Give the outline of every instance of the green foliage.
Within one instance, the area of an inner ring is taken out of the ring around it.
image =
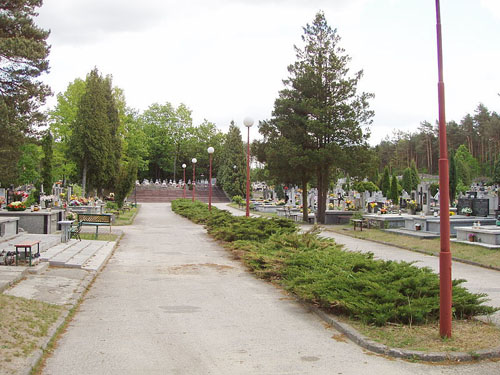
[[[88,75],[86,79],[86,88],[78,104],[78,109],[75,120],[71,125],[70,149],[72,157],[77,165],[82,176],[82,186],[85,195],[87,187],[99,190],[114,186],[119,170],[119,165],[121,154],[121,142],[118,131],[120,126],[116,103],[113,97],[111,77],[102,77],[95,67]]]
[[[183,199],[172,202],[172,209],[176,212],[206,226],[209,233],[218,239],[231,242],[230,246],[259,277],[278,282],[297,296],[333,312],[350,316],[369,324],[383,325],[387,323],[418,324],[437,320],[439,316],[439,277],[430,268],[417,268],[410,263],[375,260],[372,253],[346,252],[332,240],[319,238],[317,228],[303,234],[297,231],[293,222],[284,219],[274,220],[259,218],[234,217],[228,212],[215,209],[210,214],[206,204]],[[490,314],[498,310],[482,304],[486,301],[485,294],[472,294],[460,285],[465,280],[453,280],[453,313],[456,319],[463,319],[478,315]]]
[[[398,181],[396,175],[393,175],[391,181],[390,190],[390,194],[389,198],[391,199],[394,204],[398,204],[399,200],[399,196]]]
[[[388,166],[385,166],[384,171],[381,182],[380,187],[382,192],[384,196],[388,198],[390,195],[390,186],[391,188],[390,174]]]
[[[296,231],[296,226],[291,220],[274,218],[270,219],[264,218],[251,218],[243,216],[236,217],[231,215],[229,212],[212,207],[212,212],[208,211],[208,205],[197,201],[193,202],[187,199],[181,199],[172,202],[172,210],[177,213],[188,218],[196,223],[205,224],[209,234],[217,239],[229,242],[241,240],[263,241],[276,232],[290,233]]]
[[[234,195],[232,198],[232,200],[234,203],[240,205],[238,206],[242,206],[244,202],[244,198],[242,196],[238,195]]]
[[[127,165],[122,165],[120,172],[118,177],[116,186],[114,190],[115,196],[115,202],[120,210],[123,206],[124,200],[130,193],[134,187],[137,176],[137,167],[136,163],[132,162]]]
[[[458,180],[461,180],[464,185],[469,186],[474,178],[480,175],[480,169],[478,161],[474,158],[465,145],[461,145],[457,150],[455,154],[455,160]]]
[[[455,160],[455,156],[454,152],[451,152],[449,158],[449,187],[450,201],[452,205],[454,201],[455,201],[457,189],[457,185],[458,181],[457,178],[457,172]]]
[[[288,67],[289,77],[283,81],[285,86],[276,100],[272,120],[259,123],[259,131],[269,145],[265,147],[265,154],[271,173],[279,175],[282,183],[298,183],[306,193],[307,185],[315,175],[318,191],[318,221],[324,223],[327,194],[332,172],[339,169],[352,175],[368,166],[365,162],[372,159],[367,156],[367,135],[363,126],[370,124],[374,112],[369,110],[369,101],[374,95],[367,93],[358,93],[357,86],[364,72],[360,71],[351,75],[348,66],[351,59],[340,46],[340,35],[327,24],[326,17],[322,12],[318,12],[312,23],[305,26],[302,38],[304,44],[302,48],[296,47],[296,61]]]
[[[405,168],[403,172],[402,184],[402,188],[408,193],[410,193],[412,189],[412,172],[410,168]]]
[[[19,178],[18,183],[21,184],[31,184],[29,183],[37,184],[40,179],[40,162],[42,155],[41,147],[33,143],[26,143],[20,147],[21,152],[21,156],[19,160],[17,165]]]
[[[368,181],[359,181],[361,182],[356,182],[354,185],[354,189],[359,192],[366,192],[364,191],[374,192],[379,190],[378,186],[373,183],[374,182]]]
[[[432,196],[433,198],[436,195],[439,189],[439,183],[431,183],[429,187],[430,193]]]
[[[42,139],[42,143],[43,157],[41,161],[41,182],[44,188],[44,191],[49,192],[51,191],[54,180],[52,171],[53,149],[53,138],[49,129]]]
[[[495,165],[493,174],[492,178],[492,182],[496,184],[500,184],[500,153],[497,157],[497,161]],[[500,194],[500,189],[499,191],[499,196]]]
[[[231,197],[236,195],[243,196],[246,190],[246,156],[241,136],[240,130],[232,121],[229,127],[222,150],[221,162],[218,171],[218,185]]]
[[[437,320],[439,316],[439,277],[428,268],[417,268],[410,263],[375,260],[371,253],[366,254],[344,251],[332,241],[319,238],[316,233],[275,234],[262,244],[240,241],[233,243],[231,247],[244,252],[243,259],[258,276],[268,279],[277,280],[289,290],[304,299],[336,313],[348,315],[369,324],[383,325],[388,322],[406,324],[418,324]],[[482,305],[485,300],[485,294],[472,294],[459,285],[465,280],[454,280],[453,285],[453,298],[454,316],[459,319],[495,312],[494,308]]]
[[[416,164],[414,160],[412,160],[410,168],[411,170],[411,190],[417,190],[418,185],[420,182],[420,180],[417,167],[416,168]]]

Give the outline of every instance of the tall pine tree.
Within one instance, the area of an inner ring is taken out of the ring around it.
[[[280,91],[273,114],[274,118],[267,124],[274,129],[263,129],[262,133],[267,136],[273,132],[279,137],[286,138],[291,155],[281,154],[282,158],[292,158],[290,171],[296,171],[296,180],[309,178],[304,172],[311,171],[316,175],[318,191],[318,207],[317,218],[320,223],[324,223],[328,188],[332,174],[339,169],[349,174],[356,164],[353,160],[362,153],[356,152],[361,148],[367,148],[368,133],[363,131],[363,125],[368,125],[373,114],[369,109],[368,100],[374,95],[366,93],[357,94],[357,85],[362,76],[362,70],[349,77],[349,66],[350,58],[339,45],[340,39],[336,31],[327,24],[324,14],[319,11],[311,25],[306,25],[302,39],[305,45],[301,48],[295,47],[297,61],[288,67],[289,75],[288,79],[284,80],[285,88]]]
[[[0,149],[0,184],[6,186],[17,181],[16,166],[21,155],[20,147],[24,140],[23,136],[32,133],[35,125],[40,125],[44,119],[44,115],[39,109],[44,103],[46,98],[50,93],[50,88],[37,79],[48,70],[48,63],[49,47],[47,43],[49,32],[42,29],[35,25],[34,19],[37,15],[35,10],[42,5],[42,0],[1,0],[0,5],[0,132],[1,136]]]

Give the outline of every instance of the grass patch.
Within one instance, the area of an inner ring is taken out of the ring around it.
[[[325,230],[351,236],[356,238],[381,242],[410,250],[419,251],[435,255],[439,254],[440,250],[440,239],[421,239],[411,236],[407,236],[403,234],[396,234],[373,228],[360,231],[352,231],[352,225],[338,225],[334,226],[323,227]],[[497,250],[485,248],[481,246],[450,242],[450,249],[453,257],[475,262],[488,267],[495,267],[500,268],[500,252]]]
[[[500,336],[500,329],[493,324],[474,320],[454,320],[452,328],[453,332],[451,339],[442,339],[439,335],[439,324],[436,322],[423,325],[412,326],[404,325],[387,325],[380,327],[364,324],[358,321],[344,319],[345,322],[351,325],[364,335],[375,341],[393,348],[398,348],[428,352],[463,352],[468,353],[484,349],[491,349],[499,346]]]
[[[114,224],[113,222],[113,226],[120,226],[129,225],[133,224],[133,222],[140,208],[140,206],[136,207],[134,207],[129,210],[122,212],[121,210],[118,217],[114,216],[116,217]]]
[[[62,307],[38,301],[32,300],[0,294],[0,361],[2,369],[14,374],[18,367],[32,352],[40,347],[50,328],[57,320],[61,314],[63,309]]]
[[[100,241],[116,241],[118,237],[118,235],[117,234],[109,233],[99,233],[97,240]],[[83,240],[96,240],[95,237],[95,232],[81,232],[79,237]]]

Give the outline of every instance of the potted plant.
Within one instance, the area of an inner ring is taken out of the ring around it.
[[[461,212],[463,215],[470,216],[472,213],[472,209],[468,207],[463,207],[465,208],[462,208]]]
[[[417,202],[414,200],[407,200],[407,207],[410,212],[410,214],[414,215],[416,211],[417,206]]]
[[[468,236],[468,240],[471,242],[476,242],[476,235],[473,233],[469,233]]]

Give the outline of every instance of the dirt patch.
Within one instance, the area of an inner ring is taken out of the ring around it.
[[[199,273],[204,269],[213,269],[222,274],[226,273],[230,270],[236,268],[232,266],[210,263],[205,263],[203,264],[185,264],[177,266],[168,267],[166,272],[170,274],[195,274]]]

